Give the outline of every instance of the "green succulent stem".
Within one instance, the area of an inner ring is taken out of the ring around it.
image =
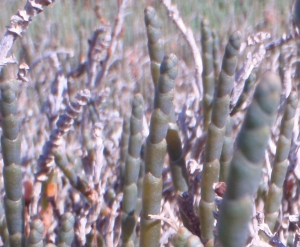
[[[61,170],[68,179],[70,183],[73,187],[74,188],[80,192],[86,197],[88,201],[93,202],[95,193],[94,191],[85,179],[77,175],[73,166],[73,165],[70,164],[68,160],[67,155],[60,150],[59,149],[55,149],[52,153],[54,155],[54,159],[56,164]]]
[[[0,235],[2,239],[3,243],[4,241],[4,246],[9,246],[9,236],[6,222],[5,215],[5,211],[3,207],[3,203],[1,201],[0,203]]]
[[[128,148],[130,132],[130,118],[128,117],[124,117],[123,122],[123,128],[120,145],[121,147],[120,159],[121,165],[120,163],[121,169],[121,186],[123,186],[125,177],[125,165],[128,152]]]
[[[207,131],[209,124],[211,120],[211,115],[213,99],[215,86],[214,65],[213,52],[213,39],[212,34],[209,23],[207,19],[203,19],[201,27],[201,41],[202,49],[203,71],[202,75],[203,83],[203,111],[204,119],[203,117],[204,125],[204,131]]]
[[[231,117],[228,117],[227,120],[226,124],[224,140],[223,144],[222,151],[220,159],[220,179],[218,179],[222,182],[226,182],[227,177],[228,175],[230,163],[233,155],[234,147],[234,140],[232,134],[233,136],[232,122]]]
[[[72,213],[68,212],[67,212],[62,216],[61,226],[59,230],[58,237],[58,242],[57,246],[66,246],[64,247],[71,246],[71,245],[74,239],[74,229],[75,219]]]
[[[248,99],[251,92],[255,84],[256,79],[256,75],[253,73],[251,73],[245,82],[245,83],[242,94],[241,94],[232,110],[230,114],[233,116],[234,115],[241,110],[244,104],[247,100]]]
[[[164,55],[163,42],[161,36],[161,24],[159,19],[154,8],[149,6],[145,8],[144,13],[144,18],[147,32],[148,42],[148,49],[151,62],[151,70],[152,78],[155,88],[157,88],[160,74],[160,65],[163,59]]]
[[[262,173],[263,161],[271,132],[270,128],[273,124],[275,120],[280,100],[281,84],[279,76],[272,72],[266,72],[263,76],[255,91],[253,100],[247,111],[243,124],[237,138],[237,148],[232,159],[227,180],[227,189],[223,198],[218,219],[218,227],[219,239],[223,247],[236,247],[245,246],[248,235],[248,227],[251,217],[254,204],[254,197],[257,191],[261,178]]]
[[[220,43],[218,35],[214,32],[212,32],[213,42],[213,54],[214,68],[214,72],[215,82],[217,82],[218,74],[219,76],[220,66],[219,56],[220,50],[219,52],[220,46],[219,42]]]
[[[184,227],[180,227],[175,235],[173,236],[172,241],[174,247],[203,247],[203,245],[200,240],[198,236],[194,235]]]
[[[142,215],[141,218],[141,231],[140,246],[151,247],[159,247],[160,231],[161,225],[159,220],[149,218],[149,215],[157,215],[160,213],[160,209],[162,192],[162,171],[164,162],[164,158],[167,150],[167,145],[166,138],[169,128],[169,122],[175,119],[173,104],[174,93],[173,95],[174,80],[177,74],[177,57],[173,54],[164,57],[160,69],[159,83],[157,87],[154,104],[154,110],[151,117],[149,135],[146,140],[145,161],[145,173],[143,189]]]
[[[234,76],[236,69],[241,41],[241,35],[238,31],[231,35],[228,43],[226,47],[223,59],[221,72],[220,72],[217,85],[215,91],[212,110],[211,122],[208,129],[207,140],[205,150],[205,159],[201,183],[201,198],[199,206],[199,213],[201,224],[201,230],[202,238],[208,240],[213,239],[214,218],[213,213],[215,209],[215,205],[214,201],[215,197],[215,193],[213,189],[213,184],[219,181],[220,161],[226,126],[226,122],[229,115],[230,95],[234,85]]]
[[[19,122],[17,114],[18,106],[18,81],[14,80],[10,80],[1,85],[1,101],[2,125],[3,134],[1,138],[2,152],[4,165],[3,169],[4,185],[6,194],[4,198],[4,204],[7,226],[9,234],[9,245],[12,247],[16,247],[25,246],[24,225],[24,200],[22,194],[22,173],[20,164],[21,162],[21,139],[19,131]]]
[[[164,60],[161,66],[161,74],[155,97],[154,107],[161,109],[164,114],[168,117],[169,124],[166,139],[167,145],[167,149],[170,159],[170,167],[172,178],[173,183],[176,191],[185,192],[183,191],[188,191],[188,175],[185,163],[185,159],[183,156],[181,139],[180,139],[178,127],[176,122],[174,106],[173,107],[174,91],[174,84],[178,71],[177,65],[178,61],[177,57],[173,54],[168,55],[170,56],[165,56]]]
[[[125,179],[123,199],[122,231],[122,246],[132,246],[134,242],[133,236],[136,224],[136,216],[137,218],[136,210],[138,195],[138,182],[140,171],[141,162],[140,157],[142,143],[143,113],[143,98],[141,94],[136,94],[134,97],[132,107],[132,113],[130,121],[130,132],[128,152],[125,168]]]
[[[278,213],[281,203],[283,192],[283,185],[287,170],[288,166],[288,157],[290,149],[294,123],[295,121],[295,116],[298,103],[298,97],[296,92],[291,92],[287,100],[285,109],[281,124],[279,138],[277,142],[277,148],[273,167],[271,177],[271,181],[266,201],[265,208],[265,221],[269,226],[270,230],[273,231],[278,218]]]
[[[102,235],[100,234],[99,233],[99,232],[92,231],[87,235],[86,239],[87,239],[85,246],[86,247],[106,247],[105,242]]]
[[[300,0],[295,0],[293,8],[293,20],[297,27],[300,28]]]
[[[43,239],[44,226],[41,220],[37,219],[36,219],[32,221],[30,225],[30,233],[27,239],[27,243],[26,246],[29,247],[42,247],[44,246]]]

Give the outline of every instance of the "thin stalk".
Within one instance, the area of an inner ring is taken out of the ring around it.
[[[225,133],[224,139],[221,156],[220,159],[220,179],[218,179],[222,182],[225,182],[227,178],[229,169],[230,163],[232,159],[234,148],[234,140],[232,134],[233,131],[231,117],[228,117],[227,119]]]
[[[122,231],[122,246],[126,247],[133,246],[133,239],[137,216],[135,211],[136,211],[138,192],[137,184],[138,182],[141,163],[140,157],[142,141],[143,137],[142,135],[143,121],[143,98],[141,94],[136,94],[133,101],[132,108],[132,113],[130,121],[130,134],[128,152],[125,168],[125,179],[123,199]]]
[[[265,223],[267,223],[271,231],[273,231],[277,220],[283,194],[283,184],[285,179],[288,166],[288,157],[291,145],[292,136],[294,123],[295,119],[296,110],[298,103],[298,97],[296,92],[291,92],[287,100],[284,115],[281,122],[280,133],[279,138],[277,142],[277,146],[274,164],[271,176],[271,182],[265,206]]]
[[[295,0],[293,8],[293,20],[295,24],[298,28],[299,30],[300,28],[300,0]]]
[[[152,78],[154,85],[155,88],[157,88],[160,74],[160,65],[163,59],[164,55],[163,42],[161,36],[161,24],[159,19],[154,8],[149,6],[145,8],[144,13],[145,16],[144,19],[146,27],[148,40],[148,48],[151,64],[151,70]]]
[[[88,201],[93,202],[94,202],[96,193],[93,188],[90,187],[87,181],[83,178],[77,175],[74,168],[72,164],[70,164],[67,158],[67,155],[60,150],[59,149],[55,149],[52,153],[54,156],[56,165],[57,165],[68,179],[70,183],[73,187],[74,188],[79,191],[86,197]]]
[[[2,243],[3,242],[5,247],[8,246],[9,246],[9,237],[6,221],[5,217],[5,213],[2,202],[0,202],[0,235],[2,239]]]
[[[215,85],[214,69],[213,48],[213,41],[212,34],[208,20],[204,19],[203,18],[201,28],[201,41],[202,49],[203,71],[202,75],[203,85],[203,111],[204,119],[203,117],[204,125],[204,131],[207,131],[211,118],[212,105],[213,101]]]
[[[140,215],[142,208],[142,200],[143,186],[143,182],[145,174],[145,164],[143,160],[141,160],[139,175],[138,184],[137,182],[138,194],[136,209],[136,215]]]
[[[130,118],[128,117],[124,117],[123,122],[123,128],[120,145],[121,149],[120,159],[121,165],[120,163],[121,169],[121,186],[123,186],[125,177],[125,164],[128,152],[128,148],[130,132]]]
[[[214,68],[214,72],[215,82],[217,82],[217,80],[220,70],[220,63],[219,58],[220,48],[220,44],[218,35],[214,32],[212,32],[213,42],[213,54]]]
[[[253,89],[256,79],[256,75],[253,73],[251,73],[245,82],[242,94],[240,96],[237,101],[236,105],[235,105],[230,114],[232,116],[236,114],[237,112],[241,111],[244,104],[247,100],[248,99],[252,89]]]

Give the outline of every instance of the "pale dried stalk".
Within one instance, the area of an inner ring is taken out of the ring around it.
[[[299,247],[300,245],[300,229],[297,229],[296,233],[295,234],[294,244],[293,247]]]
[[[150,214],[148,215],[150,219],[154,219],[161,220],[168,224],[169,225],[176,231],[180,230],[179,229],[179,228],[174,221],[161,215],[152,215]]]
[[[50,117],[50,121],[52,122],[56,121],[63,101],[63,92],[67,85],[67,81],[65,76],[64,75],[62,70],[58,70],[56,74],[54,81],[52,83],[51,88],[51,92],[48,96],[48,100],[47,103],[49,108],[47,113]]]
[[[257,213],[256,217],[258,225],[258,229],[264,233],[269,239],[269,243],[273,246],[278,247],[286,247],[279,239],[277,235],[278,234],[273,234],[268,225],[269,224],[264,223],[265,215],[262,213]],[[261,241],[260,243],[262,244],[265,243]],[[260,244],[259,246],[261,246]],[[263,244],[262,246],[264,246]]]
[[[110,27],[106,26],[96,29],[93,33],[93,35],[89,42],[88,58],[86,62],[85,61],[85,65],[87,72],[87,86],[90,88],[94,87],[97,74],[97,72],[99,69],[98,67],[100,63],[106,60],[107,54],[108,49],[111,42],[111,36],[110,31],[111,33]]]
[[[96,75],[95,83],[96,87],[100,85],[102,80],[106,75],[110,65],[112,56],[115,52],[118,41],[119,36],[122,31],[123,21],[124,23],[126,5],[128,0],[120,0],[119,8],[117,17],[116,18],[115,26],[112,34],[111,41],[111,42],[107,50],[107,54],[105,59],[103,62],[103,66],[101,71]]]
[[[92,206],[89,213],[90,213],[87,220],[87,225],[91,226],[95,223],[98,218],[99,217],[101,208],[104,200],[103,197],[105,192],[107,179],[111,174],[106,173],[102,174],[102,169],[104,165],[107,165],[103,156],[103,152],[104,146],[102,133],[103,127],[101,123],[95,123],[95,124],[92,131],[94,139],[95,146],[96,156],[95,160],[91,162],[93,162],[93,178],[92,176],[95,191],[97,192],[97,199]]]
[[[16,63],[16,59],[13,55],[8,57],[8,54],[12,47],[14,42],[17,38],[22,36],[22,35],[27,29],[33,17],[43,11],[43,7],[51,4],[56,0],[27,0],[23,10],[19,10],[16,14],[11,17],[10,22],[10,26],[7,27],[7,30],[4,36],[0,42],[0,73],[3,67],[7,64],[12,63]]]
[[[268,32],[259,32],[252,35],[249,35],[246,40],[246,41],[241,44],[240,53],[242,53],[247,47],[252,46],[259,45],[263,43],[266,40],[271,38],[271,34]]]
[[[248,51],[247,56],[247,57],[242,68],[236,73],[235,84],[235,86],[232,92],[231,97],[231,109],[236,105],[237,101],[242,93],[246,79],[249,77],[253,69],[259,67],[259,66],[265,57],[266,53],[266,48],[262,45],[260,45],[257,51],[253,53]]]
[[[278,47],[280,47],[289,42],[292,40],[293,40],[300,37],[300,32],[299,34],[298,28],[294,31],[296,32],[292,32],[289,34],[284,34],[278,39],[274,41],[273,41],[265,46],[265,48],[268,52],[268,50],[272,50]]]
[[[111,213],[109,219],[107,223],[107,230],[105,238],[106,246],[109,247],[114,247],[114,232],[115,220],[118,215],[118,213],[117,212],[120,207],[120,202],[121,202],[123,197],[123,193],[119,193],[116,198],[112,205],[111,209]]]
[[[298,58],[294,55],[292,50],[289,49],[284,55],[284,61],[285,59],[283,70],[284,74],[283,78],[284,92],[286,98],[288,97],[291,92],[293,88],[293,79],[294,69],[293,67],[295,63],[296,63]],[[298,133],[297,131],[296,133]]]
[[[161,0],[161,2],[167,9],[169,16],[173,21],[176,25],[188,43],[192,51],[194,61],[195,65],[195,80],[196,86],[198,89],[198,93],[195,89],[196,98],[200,100],[202,97],[203,90],[202,81],[201,77],[203,69],[203,65],[201,55],[196,43],[193,33],[191,29],[185,25],[180,15],[176,5],[172,5],[171,0]]]
[[[65,114],[61,115],[58,120],[56,124],[57,127],[51,132],[49,141],[45,143],[42,153],[39,158],[37,164],[38,162],[38,172],[36,178],[41,181],[45,179],[45,175],[52,169],[48,166],[54,161],[54,156],[52,152],[54,148],[58,148],[61,144],[62,138],[69,130],[74,121],[74,118],[76,118],[80,112],[82,108],[82,106],[86,105],[90,97],[90,90],[84,90],[79,92],[76,96],[75,101],[69,104],[69,105],[66,109]]]
[[[58,58],[58,55],[63,54],[72,57],[74,56],[74,51],[70,49],[64,48],[59,48],[59,49],[52,51],[50,51],[36,58],[30,65],[31,70],[34,68],[44,60],[51,59],[53,64],[53,65],[57,70],[61,68],[61,65]]]

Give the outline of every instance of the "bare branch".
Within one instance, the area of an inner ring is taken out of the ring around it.
[[[248,51],[246,60],[245,60],[242,68],[236,73],[235,80],[235,86],[232,92],[231,97],[231,106],[230,104],[231,109],[235,106],[241,94],[242,94],[246,79],[249,77],[254,68],[258,68],[259,66],[262,62],[265,57],[266,53],[265,47],[262,45],[260,45],[257,50],[257,51],[253,53]]]
[[[11,17],[10,22],[10,26],[7,26],[7,30],[3,38],[0,42],[0,73],[3,67],[7,64],[12,63],[17,63],[17,62],[13,55],[8,57],[8,54],[12,47],[14,42],[17,38],[22,36],[22,35],[27,29],[33,17],[43,11],[43,7],[49,5],[56,0],[27,0],[23,10],[19,10],[16,14]]]
[[[202,96],[203,89],[201,76],[203,69],[203,65],[201,55],[196,43],[192,30],[184,24],[176,5],[172,5],[171,0],[161,0],[161,2],[167,9],[170,17],[178,28],[188,43],[192,51],[193,56],[195,65],[195,77],[196,85],[198,89],[198,93],[196,90],[195,93],[197,98],[200,99]]]
[[[118,14],[116,18],[115,26],[112,34],[111,41],[111,42],[107,50],[107,55],[104,61],[103,60],[103,65],[102,69],[97,75],[95,79],[95,85],[98,86],[101,84],[102,80],[106,75],[110,65],[112,56],[115,52],[118,40],[121,33],[124,20],[125,14],[126,5],[128,0],[121,0],[119,6]]]
[[[43,149],[42,153],[39,157],[38,162],[38,172],[36,175],[37,180],[42,181],[46,178],[46,176],[53,168],[50,166],[54,159],[53,150],[59,147],[62,142],[62,138],[69,130],[75,119],[81,111],[83,106],[85,106],[90,97],[90,91],[86,89],[79,92],[76,96],[75,101],[71,102],[66,109],[64,114],[60,116],[56,123],[56,128],[51,132],[50,136],[50,140],[45,143]]]
[[[289,34],[285,34],[285,33],[278,39],[274,41],[273,41],[265,46],[265,48],[268,52],[268,50],[272,50],[282,46],[285,44],[286,44],[292,40],[297,39],[299,39],[300,35],[300,31],[298,27],[295,22],[292,22],[292,28]]]

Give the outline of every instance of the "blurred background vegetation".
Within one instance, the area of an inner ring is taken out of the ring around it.
[[[284,29],[286,31],[290,21],[291,5],[291,1],[268,0],[258,1],[226,0],[227,1],[201,0],[194,0],[184,1],[178,0],[172,2],[177,5],[183,19],[186,24],[191,27],[198,42],[200,42],[200,23],[204,16],[210,21],[211,28],[217,32],[222,39],[222,44],[225,45],[229,36],[234,30],[240,30],[243,37],[262,29],[272,31],[272,35],[281,34]],[[67,47],[73,50],[75,55],[72,59],[75,65],[79,56],[80,46],[80,41],[85,37],[82,43],[85,52],[88,48],[88,44],[86,38],[90,37],[92,32],[99,27],[99,20],[93,12],[98,12],[102,18],[113,26],[118,9],[118,1],[86,0],[75,0],[67,1],[61,0],[45,9],[43,14],[36,17],[28,30],[27,35],[39,49],[40,53],[45,52],[49,49],[60,47]],[[124,49],[135,49],[136,45],[145,42],[146,34],[143,21],[144,17],[144,10],[145,6],[150,5],[157,9],[163,24],[162,30],[166,43],[167,52],[178,45],[181,49],[175,50],[182,55],[187,53],[189,50],[186,46],[176,28],[167,17],[165,9],[161,7],[160,1],[148,0],[143,1],[135,0],[130,0],[126,9],[126,16],[124,24]],[[6,10],[2,13],[0,26],[3,35],[5,31],[5,26],[9,24],[9,18],[27,1],[10,0],[0,2],[0,8]],[[20,41],[15,46],[15,52],[20,50]]]
[[[129,138],[129,127],[122,126],[125,118],[130,116],[134,94],[138,92],[144,97],[143,127],[142,138],[144,143],[149,131],[150,116],[153,109],[154,93],[147,44],[147,33],[144,21],[144,10],[146,6],[154,6],[162,23],[162,36],[165,54],[174,53],[178,58],[178,75],[175,81],[174,106],[177,120],[181,133],[177,137],[182,139],[183,157],[190,158],[187,165],[189,169],[196,163],[194,171],[189,170],[189,179],[194,182],[189,187],[196,197],[194,206],[197,210],[200,197],[200,185],[201,175],[194,174],[204,163],[205,132],[202,125],[201,105],[194,94],[192,84],[195,72],[194,61],[191,50],[183,36],[168,16],[166,9],[158,0],[128,0],[125,10],[125,18],[121,32],[117,38],[117,46],[109,64],[106,75],[98,86],[90,87],[87,82],[91,72],[88,67],[90,62],[97,63],[97,72],[101,70],[102,61],[88,57],[92,39],[96,29],[109,25],[113,31],[121,0],[57,0],[45,8],[43,12],[35,17],[22,37],[17,39],[11,51],[16,57],[18,61],[27,63],[30,68],[27,82],[20,84],[18,115],[21,123],[22,143],[21,153],[24,190],[25,186],[32,187],[36,178],[37,161],[42,152],[42,148],[55,126],[55,122],[75,97],[76,92],[89,87],[92,93],[91,100],[72,126],[64,138],[63,145],[66,157],[60,159],[73,165],[76,172],[89,189],[98,191],[102,210],[97,209],[97,219],[93,219],[94,207],[88,204],[88,194],[85,187],[74,186],[74,178],[65,164],[60,164],[61,170],[56,167],[47,178],[47,182],[43,186],[40,215],[48,232],[43,237],[46,242],[53,242],[58,232],[57,227],[65,211],[71,211],[75,217],[76,224],[84,218],[88,218],[84,232],[89,237],[97,236],[108,243],[112,238],[116,246],[120,243],[122,210],[119,198],[123,191],[120,176],[120,167],[126,160],[119,153],[128,146],[121,146],[121,136]],[[242,42],[249,36],[262,31],[271,33],[270,42],[291,31],[292,27],[291,21],[292,1],[270,0],[253,1],[237,0],[174,0],[185,24],[192,28],[197,45],[201,52],[201,21],[206,17],[217,38],[219,64],[222,59],[229,36],[236,30],[240,30]],[[272,67],[276,72],[281,71],[281,79],[292,78],[283,68],[291,68],[294,63],[290,57],[296,58],[296,42],[268,53],[264,62],[265,67],[256,70],[258,80],[266,69]],[[182,224],[178,210],[175,191],[172,186],[170,171],[165,161],[163,169],[163,199],[162,214],[171,218],[178,225]],[[3,38],[11,16],[25,5],[26,0],[7,0],[1,2],[0,34]],[[8,65],[2,70],[1,81],[17,77],[18,65]],[[100,163],[104,166],[99,177],[103,186],[99,189],[93,179],[92,162]],[[272,145],[267,153],[274,159],[274,147],[279,134],[279,119],[272,135]],[[167,246],[172,246],[168,238],[172,233],[168,224],[163,223],[162,230],[164,234],[161,241]],[[261,182],[257,207],[262,209],[260,201],[264,199],[269,177]],[[234,116],[234,130],[232,136],[236,135],[242,122],[243,112],[240,119]],[[50,205],[54,208],[47,226],[43,214]],[[73,246],[79,246],[81,233],[77,224]],[[82,73],[73,77],[71,72],[81,65],[85,66]],[[237,70],[241,68],[246,56],[246,51],[239,58]],[[50,184],[55,184],[56,191],[48,192],[46,187]],[[286,94],[297,87],[294,81],[290,89],[284,89]],[[102,46],[103,37],[99,35],[97,42]],[[26,222],[28,236],[30,216]],[[257,47],[248,47],[253,54]],[[53,111],[56,101],[59,101],[56,111]],[[199,143],[199,150],[191,150]],[[97,160],[97,151],[101,158],[101,163]],[[53,205],[53,193],[55,198],[57,205]],[[281,95],[284,100],[289,95]],[[135,230],[138,237],[139,227]],[[5,193],[2,185],[1,194]],[[287,227],[282,231],[289,232]],[[293,154],[295,158],[298,148]],[[142,148],[141,157],[145,152]],[[294,69],[291,74],[296,75]],[[293,184],[293,188],[300,186]]]

